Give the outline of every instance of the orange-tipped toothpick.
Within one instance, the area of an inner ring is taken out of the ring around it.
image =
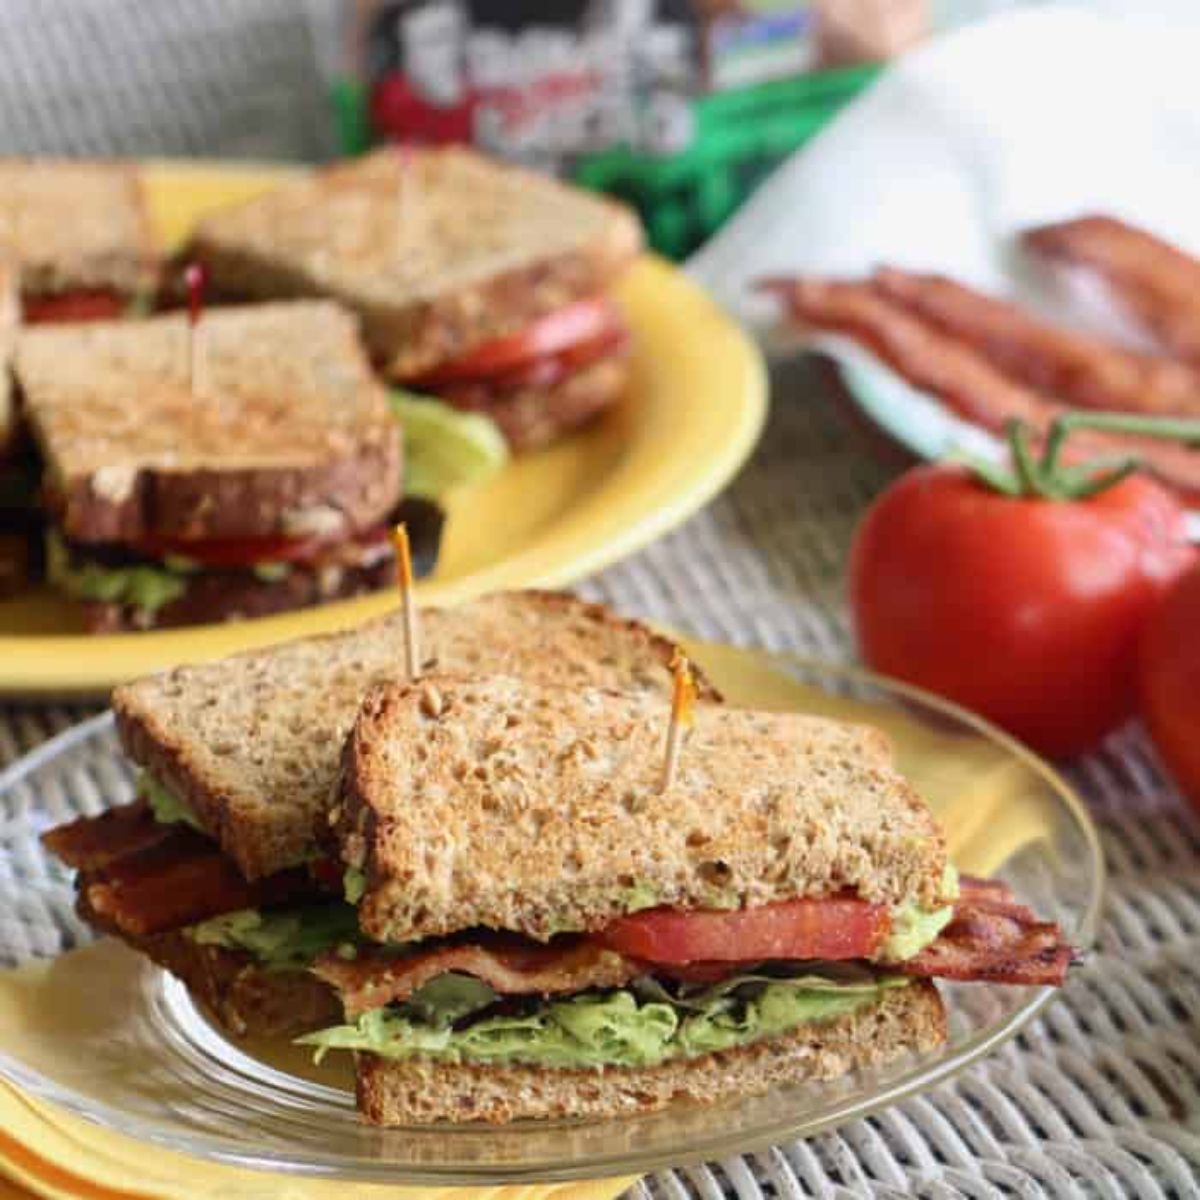
[[[207,364],[204,343],[204,327],[202,322],[206,273],[201,263],[190,263],[185,270],[184,277],[188,298],[188,368],[189,388],[193,396],[199,396],[205,389]]]
[[[406,670],[409,679],[416,679],[420,672],[419,668],[420,662],[416,606],[413,591],[413,576],[410,543],[406,526],[402,523],[395,526],[392,532],[392,542],[395,549],[397,586],[400,590],[404,619]]]
[[[689,661],[684,654],[677,652],[672,662],[673,680],[671,713],[660,785],[660,792],[667,792],[673,785],[677,771],[683,741],[693,725],[696,688]]]

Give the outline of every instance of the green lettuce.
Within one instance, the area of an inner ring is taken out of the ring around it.
[[[298,1041],[316,1047],[318,1058],[332,1048],[365,1051],[396,1059],[421,1055],[441,1060],[487,1063],[525,1063],[548,1067],[652,1066],[674,1058],[686,1058],[739,1046],[784,1033],[806,1023],[832,1019],[878,1000],[887,989],[908,983],[902,979],[859,977],[848,983],[809,974],[794,978],[745,974],[682,998],[656,980],[639,980],[628,988],[605,992],[589,992],[559,1000],[539,1000],[518,1011],[486,1015],[484,994],[475,990],[468,1020],[453,1016],[454,1008],[420,1012],[411,1004],[372,1010],[355,1022],[306,1035]]]
[[[187,576],[161,566],[141,564],[118,567],[73,559],[59,536],[53,533],[47,537],[47,578],[58,590],[75,599],[113,603],[154,612],[186,593],[188,585]]]
[[[391,409],[403,427],[405,444],[405,495],[436,498],[456,487],[481,483],[492,476],[507,463],[509,455],[506,442],[493,420],[480,413],[461,412],[435,398],[395,389],[390,392]]]
[[[274,912],[244,910],[219,916],[187,928],[184,933],[195,942],[249,952],[266,969],[276,971],[302,970],[310,966],[319,954],[346,946],[353,948],[360,938],[356,909],[337,901]]]

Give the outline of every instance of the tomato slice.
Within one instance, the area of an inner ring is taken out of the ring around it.
[[[22,302],[22,318],[25,323],[32,324],[117,319],[124,315],[127,300],[111,290],[100,289],[88,291],[82,290],[53,295],[25,297]]]
[[[442,365],[410,382],[419,388],[434,389],[447,384],[476,381],[502,375],[542,359],[555,357],[573,348],[613,337],[624,329],[621,320],[612,302],[604,298],[594,298],[574,303],[547,315],[522,331],[481,344],[457,359]]]
[[[784,901],[738,911],[653,909],[617,919],[597,935],[602,942],[625,955],[654,964],[676,965],[705,962],[749,962],[790,959],[840,960],[873,957],[888,934],[891,922],[888,908],[851,897],[832,897]]]

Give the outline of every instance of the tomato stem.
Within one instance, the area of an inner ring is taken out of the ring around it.
[[[1074,411],[1057,416],[1048,428],[1040,456],[1035,453],[1033,442],[1035,432],[1026,422],[1015,420],[1006,425],[1005,434],[1012,466],[1008,467],[958,454],[957,459],[966,463],[979,479],[993,489],[1007,495],[1061,501],[1086,500],[1114,486],[1138,470],[1142,463],[1135,455],[1100,458],[1073,465],[1061,462],[1065,442],[1073,431],[1086,430],[1132,434],[1182,442],[1186,445],[1200,445],[1200,419],[1167,418],[1130,414]]]

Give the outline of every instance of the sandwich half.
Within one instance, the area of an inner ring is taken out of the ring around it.
[[[45,465],[43,492],[53,520],[47,571],[53,585],[80,602],[85,627],[93,631],[135,630],[263,615],[374,590],[390,581],[393,560],[386,523],[401,497],[401,433],[359,342],[355,318],[331,302],[311,301],[212,310],[203,318],[203,382],[194,392],[189,381],[188,324],[183,316],[33,329],[20,337],[13,362],[26,421]]]
[[[359,1104],[368,1121],[385,1125],[607,1116],[650,1111],[681,1099],[710,1102],[784,1082],[825,1078],[939,1044],[946,1021],[932,975],[1024,982],[1060,982],[1072,953],[1056,926],[1041,923],[1000,885],[955,879],[940,831],[922,800],[896,769],[887,739],[876,730],[810,717],[700,705],[674,782],[664,791],[659,779],[669,707],[661,694],[550,688],[519,679],[442,677],[373,689],[348,739],[330,826],[358,912],[360,935],[318,956],[315,971],[341,993],[347,1021],[301,1039],[324,1050],[349,1049],[356,1053]]]
[[[342,745],[370,686],[404,676],[403,620],[396,614],[346,633],[301,640],[203,665],[181,668],[118,688],[112,700],[123,747],[141,772],[136,802],[50,831],[44,843],[77,871],[78,907],[83,918],[100,931],[116,934],[173,972],[232,1032],[263,1035],[300,1032],[336,1022],[343,1011],[332,987],[307,971],[320,951],[360,938],[356,910],[343,899],[343,870],[316,843],[337,778]],[[457,608],[422,612],[423,669],[507,673],[577,690],[590,684],[666,696],[675,646],[641,625],[566,595],[520,591],[495,595]]]
[[[156,288],[158,265],[138,168],[132,164],[100,161],[0,159],[0,256],[12,258],[18,266],[23,320],[27,323],[115,319],[123,316]]]
[[[205,218],[198,225],[186,254],[208,267],[213,293],[235,299],[329,295],[358,312],[375,364],[389,380],[493,419],[514,449],[533,449],[586,422],[618,400],[626,385],[628,335],[606,290],[642,247],[641,228],[632,212],[620,204],[460,148],[376,152]]]

